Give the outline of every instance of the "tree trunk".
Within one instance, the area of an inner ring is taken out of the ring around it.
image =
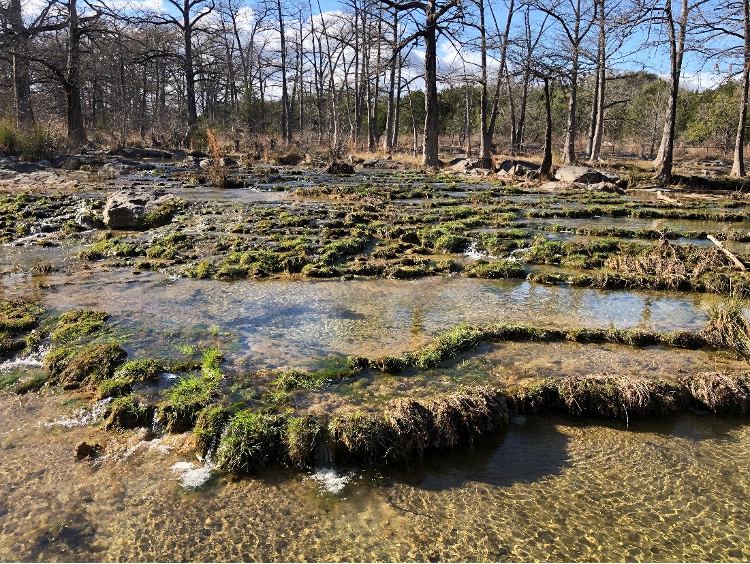
[[[80,47],[80,32],[76,4],[76,0],[68,0],[68,32],[67,65],[63,85],[66,101],[67,138],[72,147],[76,147],[88,142],[83,119],[79,81]]]
[[[688,0],[682,0],[682,11],[679,26],[679,33],[675,34],[675,28],[671,6],[671,0],[667,0],[664,10],[668,27],[670,51],[670,93],[661,143],[654,164],[656,171],[655,178],[667,185],[671,182],[673,159],[675,125],[676,121],[676,113],[679,90],[680,73],[682,65],[689,7]]]
[[[440,166],[438,150],[439,134],[438,111],[437,74],[437,56],[436,52],[437,18],[435,0],[427,0],[424,35],[425,45],[425,124],[424,129],[423,162],[424,166],[435,167]]]
[[[750,0],[743,0],[744,40],[744,66],[742,76],[742,88],[740,104],[740,113],[736,137],[733,164],[730,175],[734,177],[741,177],[745,176],[744,156],[744,133],[746,124],[748,100],[748,91],[750,84]]]
[[[568,105],[568,115],[566,135],[563,149],[562,162],[565,164],[573,164],[576,160],[575,146],[576,130],[577,92],[577,84],[579,60],[579,49],[578,45],[574,45],[573,50],[571,74],[571,81]]]
[[[394,105],[396,82],[396,72],[399,58],[398,47],[398,11],[394,9],[394,17],[392,26],[393,32],[393,40],[391,58],[391,63],[389,71],[389,87],[386,114],[386,125],[385,136],[383,144],[383,150],[389,154],[391,153],[393,146],[393,132],[394,130],[393,121],[395,113]]]
[[[190,20],[190,9],[189,0],[185,0],[183,7],[183,35],[185,47],[184,69],[186,84],[186,100],[187,122],[187,129],[184,141],[185,150],[191,149],[192,136],[197,131],[197,115],[195,85],[195,79],[193,63],[192,42],[192,24]]]
[[[596,107],[597,119],[591,146],[589,153],[591,164],[601,159],[600,156],[604,125],[604,119],[606,84],[606,29],[605,25],[604,0],[598,0],[600,13],[599,28],[598,63],[598,68],[597,81],[598,87],[596,101],[595,99]]]
[[[552,128],[551,105],[551,100],[549,82],[548,78],[544,76],[545,112],[545,142],[543,160],[539,170],[539,177],[542,179],[547,179],[551,177],[552,159]]]
[[[277,0],[277,10],[279,21],[280,45],[281,68],[282,78],[281,125],[282,138],[285,144],[291,143],[290,117],[289,112],[289,99],[287,83],[286,58],[286,44],[284,23],[282,9],[281,0]]]
[[[15,120],[18,128],[25,129],[32,127],[34,122],[34,117],[31,104],[30,78],[28,57],[31,45],[28,31],[23,24],[21,4],[20,0],[11,0],[8,8],[9,24],[15,35],[11,52],[14,89]]]

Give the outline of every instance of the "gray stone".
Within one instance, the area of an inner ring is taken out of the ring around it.
[[[537,172],[541,165],[532,162],[521,160],[504,160],[498,168],[498,174],[505,176],[518,176],[527,177],[532,175]]]
[[[122,163],[114,162],[108,162],[103,165],[100,169],[98,173],[101,178],[110,179],[116,178],[121,175],[126,174],[130,172],[130,167]]]
[[[555,178],[559,181],[572,183],[593,184],[607,180],[602,173],[592,168],[579,166],[560,166],[555,173]]]
[[[145,217],[165,205],[178,200],[178,198],[162,189],[153,190],[139,187],[134,187],[121,190],[110,195],[107,200],[103,214],[104,223],[111,229],[144,229],[145,225]]]
[[[467,173],[474,170],[483,169],[494,170],[494,165],[491,160],[487,163],[487,166],[483,166],[482,159],[476,158],[468,158],[464,159],[461,159],[451,165],[451,170],[461,173]]]
[[[47,168],[52,166],[49,160],[44,159],[37,162],[37,166],[43,167]]]

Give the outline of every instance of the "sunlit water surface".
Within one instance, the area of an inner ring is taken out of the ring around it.
[[[230,479],[180,451],[180,437],[140,441],[138,433],[113,438],[89,426],[46,425],[60,418],[61,396],[0,399],[0,488],[0,559],[6,561],[373,561],[410,560],[527,561],[745,561],[750,559],[750,426],[746,420],[731,420],[688,414],[671,419],[607,425],[543,416],[514,419],[506,433],[472,450],[433,456],[410,467],[367,469],[340,467],[299,473],[277,467],[250,478]],[[109,454],[98,462],[75,462],[71,447],[83,438],[106,443]],[[64,407],[74,416],[75,405]]]

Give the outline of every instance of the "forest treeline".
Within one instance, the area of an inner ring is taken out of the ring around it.
[[[205,143],[206,127],[220,133],[238,149],[252,153],[318,146],[338,155],[343,149],[391,152],[396,149],[421,153],[424,165],[439,166],[438,144],[460,146],[489,164],[493,153],[542,153],[542,173],[550,168],[553,150],[563,163],[599,160],[609,153],[626,153],[653,160],[657,178],[670,182],[675,145],[709,147],[733,157],[732,175],[742,176],[750,62],[750,0],[463,0],[342,0],[322,6],[320,0],[170,0],[127,3],[120,0],[0,0],[0,145],[10,152],[26,138],[42,139],[59,130],[70,149],[89,143],[192,148]],[[700,91],[684,87],[687,62],[714,72],[712,87]],[[653,69],[668,65],[669,72],[660,76]]]

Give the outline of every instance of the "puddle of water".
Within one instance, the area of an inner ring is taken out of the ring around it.
[[[700,329],[706,322],[708,306],[716,301],[716,296],[595,290],[532,284],[525,281],[491,281],[475,279],[434,277],[412,281],[384,280],[323,281],[253,280],[230,283],[184,279],[170,280],[151,273],[123,280],[117,273],[82,272],[72,276],[55,274],[43,277],[49,289],[40,297],[49,309],[101,309],[113,315],[117,328],[131,335],[125,345],[131,352],[150,347],[149,354],[173,354],[179,344],[210,337],[211,327],[230,334],[223,342],[232,356],[254,369],[296,365],[320,356],[357,354],[370,357],[400,353],[423,345],[436,334],[462,322],[481,324],[510,321],[550,327],[590,326],[640,327],[652,330]],[[38,279],[20,278],[8,280],[4,297],[40,293]]]

